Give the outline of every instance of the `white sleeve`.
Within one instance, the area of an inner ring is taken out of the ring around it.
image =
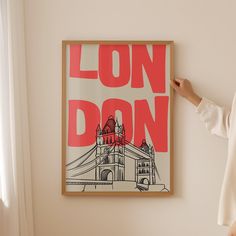
[[[231,111],[225,107],[220,106],[216,104],[212,101],[207,99],[208,98],[203,97],[200,103],[196,108],[196,112],[200,115],[200,120],[204,122],[206,127],[210,133],[224,138],[228,138],[229,134],[230,122],[230,117]]]

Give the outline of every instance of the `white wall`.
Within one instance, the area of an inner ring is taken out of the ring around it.
[[[216,137],[210,136],[196,114],[193,106],[175,94],[174,108],[175,174],[175,195],[167,198],[95,197],[66,197],[61,195],[61,50],[61,40],[66,39],[97,39],[174,40],[176,44],[175,49],[175,65],[176,75],[184,76],[190,79],[199,93],[221,104],[230,105],[236,86],[235,71],[236,39],[235,14],[236,2],[232,0],[122,0],[118,1],[108,0],[87,1],[77,0],[25,0],[28,85],[30,118],[34,208],[36,236],[121,236],[139,236],[143,235],[154,236],[191,235],[195,236],[226,235],[227,228],[216,225],[217,212],[219,196],[227,154],[227,141]]]

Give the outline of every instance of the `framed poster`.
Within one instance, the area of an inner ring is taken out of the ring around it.
[[[62,41],[62,156],[62,193],[66,195],[134,195],[142,196],[153,195],[170,195],[173,191],[173,153],[172,100],[172,89],[168,81],[173,78],[173,41]]]

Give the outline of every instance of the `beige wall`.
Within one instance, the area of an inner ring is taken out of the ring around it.
[[[226,228],[217,226],[216,222],[219,194],[226,160],[227,146],[227,141],[208,134],[192,106],[181,98],[176,95],[174,104],[175,176],[175,195],[168,198],[87,197],[65,197],[60,194],[61,156],[61,39],[125,39],[174,40],[176,44],[175,49],[175,66],[176,74],[189,78],[198,92],[222,104],[230,105],[236,86],[235,72],[236,58],[236,41],[235,14],[236,2],[232,0],[161,0],[122,0],[118,1],[106,0],[89,1],[75,0],[25,0],[28,88],[30,117],[34,212],[36,236],[122,236],[139,236],[143,235],[154,236],[170,236],[174,235],[185,236],[215,236],[226,235]]]

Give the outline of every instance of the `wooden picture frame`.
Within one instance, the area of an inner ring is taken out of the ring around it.
[[[173,151],[173,90],[168,81],[174,78],[174,66],[173,59],[174,41],[62,41],[62,194],[70,196],[112,196],[170,196],[174,190],[173,182],[174,164]]]

